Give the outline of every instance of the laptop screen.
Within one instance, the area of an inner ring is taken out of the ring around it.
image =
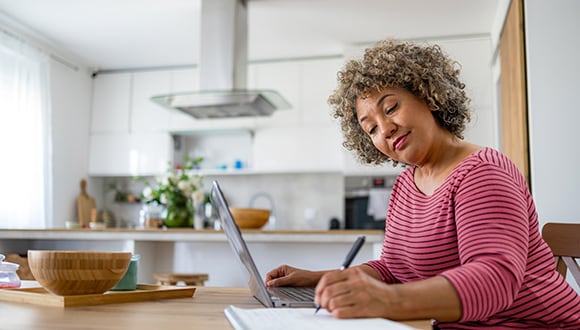
[[[210,198],[213,205],[221,222],[222,227],[232,248],[237,255],[240,261],[245,267],[250,275],[249,282],[249,286],[252,293],[262,304],[269,307],[273,307],[273,303],[267,291],[267,289],[251,256],[248,248],[244,240],[238,227],[234,221],[225,198],[217,181],[213,181]]]

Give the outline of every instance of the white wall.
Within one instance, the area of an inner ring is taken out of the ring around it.
[[[580,149],[578,145],[578,129],[580,121],[580,105],[578,101],[580,65],[578,58],[580,51],[580,21],[577,16],[580,11],[580,0],[527,0],[524,5],[525,15],[526,49],[529,118],[531,186],[538,211],[541,225],[551,221],[580,223],[580,209],[578,205],[580,193],[580,174],[577,169],[580,159]]]
[[[92,82],[89,72],[83,68],[76,70],[59,62],[53,60],[50,65],[51,89],[52,168],[53,172],[52,187],[52,223],[48,227],[64,227],[66,221],[74,220],[76,216],[75,201],[80,192],[80,179],[87,178],[87,190],[91,196],[102,196],[99,183],[88,178],[88,163],[90,112]]]
[[[487,36],[460,39],[434,40],[429,42],[439,44],[449,56],[461,64],[461,78],[466,86],[466,93],[471,99],[472,118],[465,131],[465,140],[483,146],[495,148],[499,148],[499,143],[497,139],[498,133],[498,123],[496,103],[494,101],[493,89],[492,66],[493,51],[492,40]]]
[[[580,12],[580,0],[526,0],[524,4],[528,95],[528,111],[529,119],[531,184],[541,226],[548,222],[561,222],[580,223],[580,210],[577,205],[580,194],[580,174],[577,169],[580,159],[580,151],[578,145],[578,126],[580,122],[580,106],[578,100],[580,65],[578,54],[580,50],[580,22],[577,17]],[[580,289],[569,274],[568,281],[580,293]]]

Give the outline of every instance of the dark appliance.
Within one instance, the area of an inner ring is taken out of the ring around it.
[[[385,230],[385,220],[377,220],[372,216],[368,215],[368,207],[370,190],[374,188],[385,188],[392,187],[393,178],[389,177],[345,177],[345,229],[364,229],[369,230],[376,229]]]

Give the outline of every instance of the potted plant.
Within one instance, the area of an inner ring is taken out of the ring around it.
[[[146,203],[156,203],[164,207],[163,224],[168,227],[193,227],[195,207],[202,204],[204,199],[203,184],[203,177],[194,171],[204,159],[200,157],[194,159],[186,157],[183,164],[174,166],[169,162],[167,172],[156,178],[153,186],[146,180],[145,187],[142,193],[142,200]]]

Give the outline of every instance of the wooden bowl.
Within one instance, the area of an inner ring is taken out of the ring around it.
[[[47,290],[54,294],[61,296],[96,294],[104,293],[114,287],[126,273],[133,253],[127,252],[105,252],[83,251],[62,251],[28,250],[28,262],[34,278]]]
[[[248,229],[258,229],[264,226],[267,222],[269,218],[270,214],[270,210],[266,209],[248,208],[229,208],[235,221],[239,228]]]

